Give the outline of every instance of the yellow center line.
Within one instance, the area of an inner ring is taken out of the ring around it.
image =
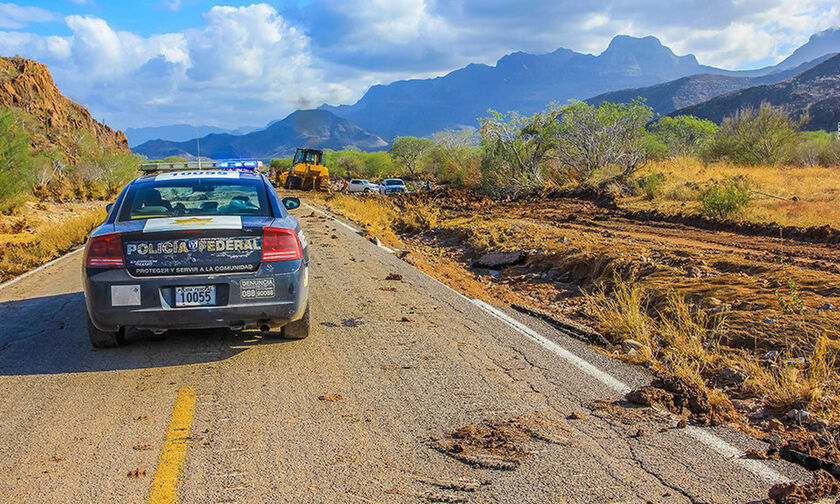
[[[171,417],[150,490],[147,500],[147,504],[176,504],[178,495],[178,484],[182,465],[186,457],[188,442],[192,426],[196,401],[195,389],[191,387],[183,387],[178,389]]]

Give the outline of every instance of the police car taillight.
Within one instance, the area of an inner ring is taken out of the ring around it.
[[[299,242],[296,234],[293,230],[278,228],[264,228],[263,232],[262,251],[262,262],[271,262],[293,260],[301,260],[302,254]]]
[[[87,254],[86,265],[89,268],[125,268],[121,235],[118,233],[112,233],[96,236],[91,238]]]

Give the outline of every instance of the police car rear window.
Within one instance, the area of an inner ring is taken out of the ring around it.
[[[261,179],[197,177],[146,182],[134,184],[130,187],[120,211],[118,220],[122,221],[166,217],[193,216],[272,216],[265,187]]]

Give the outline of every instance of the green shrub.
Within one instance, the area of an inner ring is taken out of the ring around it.
[[[759,108],[745,107],[738,110],[734,115],[724,118],[722,125],[705,155],[708,161],[724,159],[736,164],[756,165],[761,164],[777,165],[789,159],[796,148],[800,135],[799,129],[807,117],[802,118],[799,122],[795,122],[782,110],[763,102]]]
[[[801,138],[794,151],[792,162],[799,165],[812,167],[819,166],[834,166],[840,163],[840,141],[837,140],[836,133],[830,133],[823,131],[803,132]]]
[[[750,191],[742,180],[731,178],[722,183],[713,185],[703,192],[700,198],[701,208],[701,212],[709,217],[724,218],[728,218],[734,215],[750,205],[751,199]]]
[[[655,172],[643,177],[641,185],[642,190],[646,199],[653,200],[661,196],[665,180],[665,176],[660,172]]]
[[[718,131],[718,127],[715,123],[692,116],[681,115],[674,117],[663,117],[651,124],[648,128],[651,134],[665,150],[668,156],[687,156],[696,155],[706,150],[712,142]]]
[[[31,189],[35,179],[37,160],[29,151],[29,136],[16,122],[14,114],[5,108],[0,114],[0,210],[6,212],[22,203],[31,193]]]

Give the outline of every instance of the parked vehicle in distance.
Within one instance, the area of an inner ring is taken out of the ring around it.
[[[89,337],[93,347],[112,347],[123,343],[127,327],[160,333],[172,329],[230,328],[234,330],[255,329],[265,332],[276,331],[288,338],[303,339],[310,333],[309,274],[309,251],[306,239],[297,220],[286,211],[300,206],[298,198],[280,198],[265,176],[253,170],[232,170],[214,163],[211,169],[193,169],[191,163],[185,163],[186,170],[154,171],[155,165],[143,165],[146,174],[129,183],[108,210],[106,221],[93,231],[85,249],[83,279]]]
[[[347,189],[347,193],[363,193],[378,192],[378,186],[365,179],[351,179],[348,184]]]
[[[400,179],[393,178],[383,180],[378,189],[380,194],[390,195],[396,193],[405,193],[407,190],[404,181]]]

